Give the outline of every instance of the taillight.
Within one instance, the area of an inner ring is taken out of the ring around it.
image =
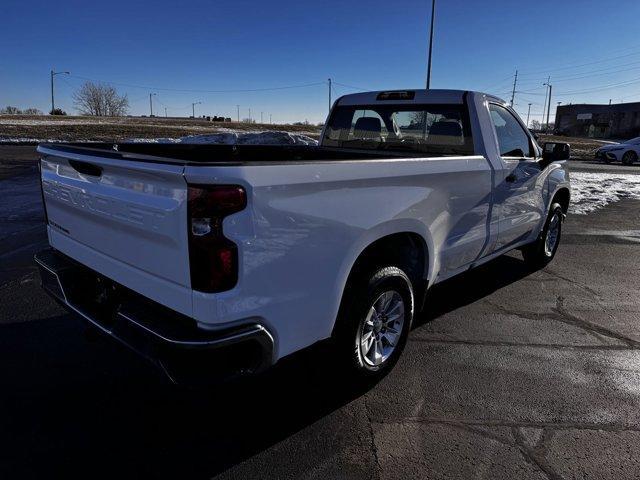
[[[225,217],[242,210],[246,207],[246,191],[239,185],[188,185],[189,256],[190,260],[191,287],[195,290],[209,293],[223,291],[233,288],[237,282],[238,276],[238,256],[236,244],[223,236],[222,222]]]

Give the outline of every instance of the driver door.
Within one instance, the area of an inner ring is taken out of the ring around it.
[[[495,132],[501,159],[502,171],[498,173],[500,181],[496,190],[495,204],[500,210],[498,239],[496,249],[504,249],[529,237],[540,224],[544,211],[543,192],[544,180],[539,162],[539,153],[525,127],[511,110],[497,103],[489,103],[489,111]]]

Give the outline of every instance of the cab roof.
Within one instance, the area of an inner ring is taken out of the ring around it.
[[[436,104],[463,104],[465,93],[472,93],[481,95],[485,95],[490,98],[502,102],[504,101],[494,96],[478,92],[472,92],[465,90],[435,89],[409,89],[403,90],[375,91],[351,94],[340,97],[337,101],[335,105],[345,106],[383,104],[385,103],[402,104],[423,104],[427,103]]]

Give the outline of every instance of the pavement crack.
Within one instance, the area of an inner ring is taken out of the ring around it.
[[[535,348],[548,349],[571,350],[593,350],[597,351],[608,350],[619,351],[634,350],[638,349],[638,346],[625,344],[626,345],[583,345],[561,344],[540,343],[520,342],[494,341],[482,341],[455,339],[450,340],[444,339],[414,338],[409,336],[409,341],[413,343],[427,343],[437,345],[453,345],[497,347],[512,347]]]
[[[543,473],[549,480],[562,480],[562,478],[545,460],[546,450],[543,443],[548,440],[544,430],[542,438],[534,447],[527,445],[519,426],[515,425],[510,425],[511,438],[491,432],[486,427],[494,427],[497,425],[485,425],[477,423],[467,423],[463,421],[451,421],[447,422],[433,422],[447,425],[447,426],[475,434],[509,447],[517,448],[520,453],[526,462],[532,465]]]
[[[399,417],[395,419],[386,419],[384,424],[399,423],[412,423],[439,424],[455,426],[478,427],[502,427],[525,428],[534,428],[551,431],[570,430],[590,430],[608,432],[636,432],[640,433],[640,425],[631,425],[612,423],[561,422],[529,421],[524,420],[514,421],[499,419],[460,419],[440,417]]]
[[[534,465],[547,476],[550,480],[561,480],[562,476],[560,475],[547,463],[544,454],[543,456],[544,450],[538,448],[539,444],[533,447],[531,447],[527,444],[520,428],[513,426],[511,429],[511,433],[516,445],[527,462]],[[541,443],[544,439],[544,432],[543,435],[543,439]]]
[[[564,296],[558,296],[556,302],[556,307],[551,310],[556,314],[555,318],[567,324],[575,326],[587,332],[596,334],[618,340],[632,347],[636,348],[640,347],[640,342],[627,337],[617,332],[601,326],[592,323],[568,312],[564,305]]]
[[[373,423],[374,423],[369,406],[368,405],[366,399],[363,402],[366,416],[369,433],[370,441],[370,450],[374,460],[377,474],[377,478],[381,477],[382,468],[379,459],[378,450],[375,441],[375,434],[373,428]]]
[[[617,332],[593,323],[587,321],[568,312],[564,305],[564,296],[558,296],[556,300],[556,307],[551,309],[551,313],[524,313],[511,309],[490,301],[485,302],[504,314],[517,316],[524,319],[531,320],[544,320],[542,319],[555,320],[579,328],[589,334],[602,341],[601,336],[606,337],[620,341],[629,347],[636,348],[640,348],[640,342],[636,341]]]
[[[548,268],[543,270],[543,272],[549,275],[557,278],[561,280],[565,281],[582,289],[598,298],[601,298],[600,294],[595,290],[584,284],[576,280],[559,274]]]

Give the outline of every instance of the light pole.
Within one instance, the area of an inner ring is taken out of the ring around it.
[[[64,74],[69,74],[71,73],[67,71],[61,72],[56,72],[53,70],[50,71],[51,87],[51,106],[52,104],[51,112],[52,116],[55,109],[54,94],[54,77],[55,75]]]
[[[432,0],[431,22],[430,27],[429,49],[428,54],[427,81],[426,79],[426,89],[430,89],[432,58],[433,35],[434,29],[435,7],[435,0]]]
[[[261,122],[259,123],[263,124],[263,112],[261,112],[260,114]]]
[[[529,128],[529,123],[530,111],[532,103],[529,103],[528,106],[527,120],[526,123],[527,128]]]
[[[251,108],[248,108],[249,118],[249,123],[251,123]]]
[[[328,82],[329,94],[328,98],[329,100],[329,112],[331,109],[332,105],[331,100],[332,102],[332,79],[330,78],[328,78]]]
[[[167,114],[167,107],[164,107],[165,115],[165,117],[169,116]]]
[[[272,114],[269,114],[269,123],[272,124]]]
[[[192,102],[192,116],[195,120],[195,105],[198,105],[203,103],[199,101],[197,102]]]
[[[150,117],[153,117],[153,110],[152,97],[158,95],[155,93],[151,93],[149,94],[150,108]]]
[[[237,121],[239,124],[240,120],[240,105],[236,105],[237,109]]]

